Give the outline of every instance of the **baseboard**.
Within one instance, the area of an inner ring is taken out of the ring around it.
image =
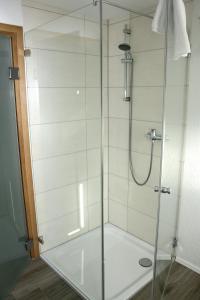
[[[200,274],[200,267],[197,267],[192,264],[189,262],[177,256],[176,259],[176,261],[186,267],[199,274]]]

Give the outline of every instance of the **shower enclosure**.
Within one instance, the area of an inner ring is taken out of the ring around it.
[[[164,36],[155,34],[151,30],[152,16],[155,9],[154,1],[133,1],[124,8],[124,1],[78,1],[73,2],[31,1],[24,0],[23,4],[25,29],[25,47],[31,51],[26,51],[27,90],[28,94],[30,135],[38,228],[41,244],[41,257],[55,270],[85,299],[98,300],[117,300],[132,299],[146,284],[150,283],[149,299],[161,299],[162,291],[160,280],[165,281],[170,266],[176,256],[176,237],[181,165],[181,156],[183,137],[187,58],[176,62],[170,58],[171,45],[169,33]]]

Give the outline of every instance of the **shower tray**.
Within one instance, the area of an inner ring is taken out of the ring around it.
[[[153,267],[145,268],[139,264],[139,260],[143,257],[153,260],[153,255],[154,251],[153,247],[130,234],[109,223],[104,226],[105,246],[105,290],[106,300],[121,300],[128,299],[135,294],[153,278]],[[101,250],[100,243],[101,233],[101,229],[97,228],[73,240],[67,242],[43,253],[40,257],[48,264],[62,277],[86,299],[95,300],[101,300]]]

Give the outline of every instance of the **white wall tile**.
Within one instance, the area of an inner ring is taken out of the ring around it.
[[[38,125],[33,125],[31,128],[31,133],[32,155],[34,160],[51,157],[52,156],[64,155],[70,153],[86,150],[86,130],[85,121],[75,121],[69,122],[56,124]]]
[[[84,89],[80,88],[28,88],[29,115],[30,119],[30,124],[38,124],[60,122],[84,119],[85,117],[85,93]]]
[[[148,18],[144,17],[139,17],[131,20],[131,28],[132,32],[131,37],[131,43],[133,50],[137,52],[141,51],[145,51],[149,50],[156,49],[164,48],[164,35],[158,34],[153,32],[152,29],[152,20]]]
[[[133,119],[140,120],[153,121],[160,122],[162,121],[163,99],[163,88],[161,87],[134,87],[133,90]]]
[[[87,55],[86,56],[86,87],[100,87],[100,58],[99,56]]]
[[[100,118],[101,112],[101,105],[100,92],[100,88],[86,88],[86,116],[88,119],[95,118]]]
[[[99,148],[101,144],[101,120],[99,119],[95,119],[93,120],[87,120],[87,147],[88,149],[93,148]]]
[[[128,212],[128,231],[137,237],[150,243],[150,244],[154,244],[155,242],[156,227],[156,223],[155,219],[152,218],[141,213],[134,211],[136,210],[129,209]]]
[[[121,204],[126,205],[127,205],[128,193],[128,183],[127,179],[122,178],[115,176],[111,174],[110,173],[109,180],[109,196],[111,199],[121,203]]]
[[[167,63],[167,78],[166,78],[168,87],[169,86],[175,86],[180,85],[182,86],[186,84],[187,82],[186,72],[187,64],[187,59],[185,58],[177,60],[176,61],[169,57]]]
[[[94,229],[101,226],[101,211],[102,207],[100,203],[96,203],[88,207],[88,216],[89,226],[89,230],[93,230]],[[105,200],[104,203],[104,223],[106,223],[108,219],[107,210],[107,204]]]
[[[45,242],[43,246],[41,246],[41,250],[42,252],[47,250],[53,247],[57,246],[65,241],[76,237],[84,233],[88,230],[88,218],[87,211],[85,208],[85,224],[84,228],[80,228],[80,217],[79,212],[75,212],[70,214],[66,217],[66,216],[61,217],[55,220],[51,220],[51,222],[43,223],[45,224],[40,224],[39,229],[39,235],[43,236]],[[71,235],[68,234],[75,232],[77,231],[78,232]]]
[[[87,151],[87,156],[88,172],[88,176],[89,178],[94,177],[96,177],[100,175],[100,165],[101,167],[100,160],[100,149],[92,149]]]
[[[73,212],[75,211],[79,211],[82,204],[80,201],[83,201],[83,205],[86,206],[87,204],[87,182],[81,182],[76,184],[71,185],[61,188],[52,190],[48,192],[39,194],[36,197],[36,202],[38,222],[40,224],[45,223]]]
[[[165,120],[166,124],[172,124],[182,126],[185,121],[186,97],[187,99],[187,87],[183,86],[167,86],[166,92],[165,95]]]
[[[85,21],[85,32],[86,48],[86,52],[87,54],[98,55],[100,54],[100,27],[98,21],[97,23],[86,20]],[[103,25],[103,54],[106,55],[107,55],[107,25]]]
[[[124,87],[124,66],[121,61],[121,58],[123,58],[122,54],[121,56],[117,56],[109,57],[109,86],[112,87]]]
[[[60,52],[41,50],[32,50],[32,55],[27,60],[28,86],[31,87],[84,87],[84,55],[80,54],[75,54]]]
[[[136,185],[132,178],[130,178],[129,186],[129,190],[128,205],[129,207],[138,211],[141,213],[148,215],[152,217],[156,218],[158,205],[158,194],[155,193],[153,188],[152,187],[144,186],[140,186]]]
[[[127,230],[127,211],[126,206],[123,205],[115,201],[112,201],[110,198],[109,203],[109,222],[119,227],[124,230]]]
[[[77,53],[84,53],[85,40],[83,36],[79,36],[79,35],[73,32],[68,34],[62,33],[63,32],[49,30],[44,26],[26,33],[25,38],[26,47],[31,48],[46,49],[58,51],[61,51]]]
[[[100,70],[101,72],[100,65],[100,56],[90,55],[86,55],[86,87],[100,87]],[[106,56],[103,60],[103,85],[106,86],[107,86],[107,60]]]
[[[164,51],[162,50],[153,50],[155,51],[143,52],[142,52],[135,54],[134,59],[134,85],[137,86],[162,86],[164,83]]]
[[[25,6],[22,7],[23,13],[23,25],[25,33],[27,34],[27,32],[36,28],[59,17],[59,15],[55,13],[43,10],[40,10],[38,9]]]
[[[127,150],[123,150],[116,148],[109,148],[109,172],[113,174],[127,178],[128,178],[128,168],[129,170],[128,163],[128,152]]]
[[[100,177],[96,177],[94,178],[88,179],[88,205],[91,205],[98,202],[99,204],[101,200],[101,181]]]
[[[109,116],[111,117],[120,118],[124,118],[128,119],[129,113],[129,103],[125,101],[123,101],[124,95],[124,89],[122,88],[109,88]]]
[[[109,142],[110,146],[115,147],[123,148],[124,149],[128,149],[128,134],[129,130],[128,129],[129,127],[128,120],[124,119],[120,119],[110,118],[109,123]]]
[[[77,182],[79,182],[82,180],[86,180],[87,176],[86,161],[86,152],[79,152],[81,153],[76,153],[64,156],[60,156],[52,158],[40,160],[33,163],[34,179],[36,193],[40,193],[43,192]]]

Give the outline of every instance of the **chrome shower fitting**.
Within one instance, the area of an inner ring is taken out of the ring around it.
[[[162,139],[162,135],[158,133],[156,129],[152,129],[146,134],[146,138],[147,137],[152,141],[161,141]]]
[[[97,6],[98,4],[98,0],[93,0],[93,6]]]
[[[129,43],[127,38],[131,33],[131,29],[127,27],[129,26],[126,24],[123,30],[124,36],[124,42],[120,44],[119,44],[118,48],[122,51],[124,52],[124,58],[121,59],[121,61],[124,65],[124,101],[129,101],[130,103],[131,97],[131,91],[130,91],[132,83],[130,78],[132,67],[130,67],[133,63],[133,59],[131,51],[131,47]]]

